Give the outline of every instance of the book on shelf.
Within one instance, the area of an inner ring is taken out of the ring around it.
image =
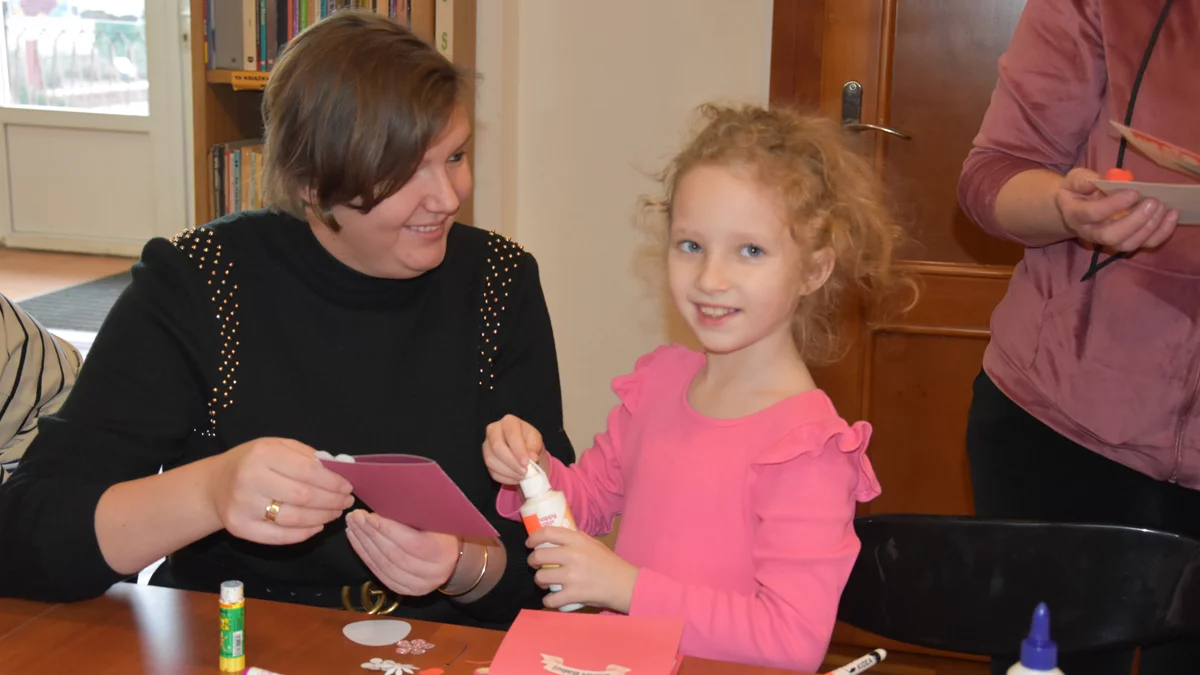
[[[211,150],[210,166],[212,173],[212,214],[216,218],[242,211],[263,208],[264,204],[262,183],[263,149],[262,139],[246,139],[233,142],[214,145]]]
[[[441,0],[436,3],[435,16],[435,35],[434,46],[447,60],[454,61],[454,0]]]
[[[303,30],[338,11],[346,9],[372,12],[389,17],[407,26],[411,26],[412,0],[204,0],[205,62],[209,69],[268,72],[273,66],[280,49]]]

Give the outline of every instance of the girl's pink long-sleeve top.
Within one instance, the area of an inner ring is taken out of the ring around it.
[[[839,599],[861,545],[853,530],[856,502],[872,500],[881,490],[865,453],[871,430],[865,422],[847,425],[821,390],[801,393],[757,413],[737,419],[714,419],[700,414],[687,403],[687,390],[706,357],[683,346],[664,347],[640,358],[632,374],[617,378],[612,386],[622,402],[610,412],[607,429],[572,467],[552,459],[550,478],[553,487],[564,492],[580,529],[595,536],[609,532],[616,515],[623,515],[615,552],[640,569],[632,599],[630,615],[675,615],[686,619],[681,650],[685,655],[815,672],[821,664],[833,632]],[[506,517],[519,518],[520,490],[507,486],[498,497],[498,508]]]

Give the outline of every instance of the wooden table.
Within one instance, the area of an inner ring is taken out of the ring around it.
[[[50,605],[21,600],[6,600],[0,599],[0,640],[45,613],[53,609],[55,605]]]
[[[46,673],[85,672],[94,675],[143,673],[162,674],[218,673],[219,637],[217,595],[121,583],[100,598],[85,602],[55,605],[0,598],[0,673]],[[374,657],[412,664],[424,669],[442,668],[447,675],[468,675],[492,660],[504,633],[460,626],[414,622],[410,639],[422,638],[436,647],[424,655],[397,655],[392,647],[364,647],[351,642],[340,633],[343,625],[366,616],[337,610],[250,599],[246,609],[246,664],[290,675],[341,673],[369,675],[360,665]],[[786,672],[688,658],[678,672],[682,675],[782,675]]]

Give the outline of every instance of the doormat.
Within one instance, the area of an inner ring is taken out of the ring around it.
[[[118,297],[131,282],[131,274],[127,271],[21,301],[17,304],[53,334],[57,330],[97,332]]]

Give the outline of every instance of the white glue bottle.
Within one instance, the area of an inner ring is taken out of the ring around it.
[[[1050,638],[1050,618],[1049,611],[1045,603],[1039,603],[1034,611],[1028,636],[1022,641],[1020,661],[1007,670],[1007,675],[1035,675],[1039,674],[1064,675],[1057,667],[1057,646]]]
[[[545,527],[554,526],[578,530],[564,495],[561,491],[552,490],[547,475],[536,462],[529,462],[525,478],[520,481],[520,486],[525,499],[520,508],[520,515],[529,535]],[[583,608],[582,604],[574,603],[560,607],[558,611],[573,612]],[[550,584],[550,592],[557,592],[563,590],[560,584]],[[544,543],[536,548],[552,547],[556,544]],[[556,566],[547,565],[542,568],[550,568]]]

